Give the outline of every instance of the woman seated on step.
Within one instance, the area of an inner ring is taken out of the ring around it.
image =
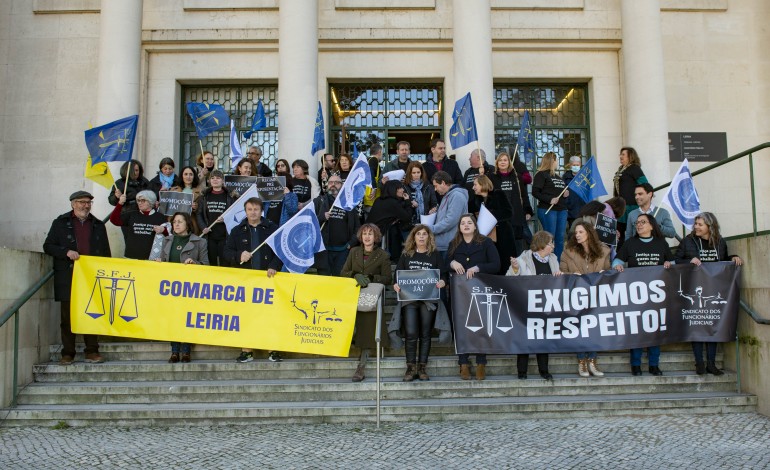
[[[534,234],[529,250],[525,250],[518,258],[510,257],[510,267],[506,273],[507,276],[514,276],[549,275],[558,276],[562,274],[559,267],[559,262],[554,252],[554,242],[552,234],[546,231],[539,231]],[[553,376],[548,372],[549,355],[545,353],[536,353],[539,375],[546,380],[552,380]],[[529,354],[517,354],[517,370],[519,379],[526,379],[529,359]]]

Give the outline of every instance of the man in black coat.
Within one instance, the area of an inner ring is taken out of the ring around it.
[[[456,161],[446,158],[446,145],[444,140],[436,138],[431,141],[431,155],[429,155],[424,165],[423,164],[428,181],[432,181],[433,175],[439,171],[443,171],[450,175],[453,184],[463,185],[464,181],[463,174],[460,170],[459,166]]]
[[[90,213],[93,196],[85,191],[77,191],[70,196],[72,210],[56,218],[52,224],[43,246],[44,252],[54,258],[54,288],[55,300],[61,302],[61,326],[62,346],[60,365],[69,365],[74,362],[75,350],[75,335],[71,329],[70,300],[74,262],[82,255],[110,257],[111,253],[104,223]],[[84,335],[85,347],[85,363],[101,363],[105,360],[99,353],[99,347],[96,335]]]
[[[322,237],[326,250],[316,253],[314,265],[320,275],[339,276],[349,253],[350,248],[358,244],[357,233],[360,226],[360,219],[357,214],[357,210],[345,211],[339,207],[332,207],[342,185],[342,181],[339,175],[330,175],[327,184],[327,192],[313,199],[314,209],[320,225],[322,225]]]

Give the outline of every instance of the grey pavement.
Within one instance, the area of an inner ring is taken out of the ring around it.
[[[751,469],[770,468],[770,418],[755,414],[728,414],[602,418],[420,423],[384,423],[378,431],[374,425],[275,425],[119,428],[115,427],[93,427],[58,429],[42,428],[0,428],[0,469],[125,468],[235,469],[240,468],[334,468],[428,468],[432,469],[505,468],[528,469],[677,469],[708,468]]]

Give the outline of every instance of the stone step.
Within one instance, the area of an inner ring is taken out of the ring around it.
[[[237,363],[233,360],[218,360],[194,361],[188,364],[170,364],[165,361],[111,361],[101,364],[89,364],[78,362],[68,366],[61,366],[56,362],[34,365],[35,382],[102,382],[184,380],[253,380],[276,379],[349,379],[357,366],[357,360],[334,358],[318,358],[313,359],[290,359],[277,363],[261,360],[248,363]],[[682,351],[676,352],[662,352],[660,366],[664,372],[694,371],[694,364],[691,353]],[[625,353],[602,353],[599,358],[600,371],[630,375],[629,356]],[[429,375],[439,377],[454,377],[458,374],[457,356],[430,357],[428,368]],[[548,368],[552,374],[577,375],[577,362],[573,354],[551,354]],[[488,376],[516,374],[516,356],[489,355]],[[390,357],[381,360],[381,376],[387,378],[401,378],[405,371],[404,357]],[[374,376],[376,367],[374,358],[370,358],[366,370],[368,376]],[[529,374],[536,376],[537,371],[535,356],[530,355]],[[718,366],[722,366],[722,355],[718,354]],[[646,367],[643,361],[643,369],[646,375]]]
[[[110,341],[106,338],[100,338],[100,352],[108,361],[123,360],[129,361],[144,360],[167,360],[170,354],[170,346],[168,342],[144,341]],[[193,360],[234,360],[240,352],[237,348],[207,345],[194,345],[192,352]],[[431,356],[449,356],[455,354],[454,345],[439,345],[434,343],[431,348]],[[662,352],[691,352],[690,343],[675,343],[662,346]],[[282,353],[283,358],[294,359],[313,358],[328,359],[328,356],[293,353]],[[61,345],[52,345],[49,349],[50,362],[58,362],[61,357]],[[384,357],[404,357],[403,349],[384,348]],[[267,351],[254,350],[255,359],[267,359]],[[359,357],[361,351],[352,345],[348,357]],[[600,353],[600,357],[608,353],[627,353],[627,349],[622,351],[609,351]],[[83,360],[83,353],[77,353],[75,358],[78,362]],[[84,345],[79,343],[76,347],[79,351],[83,351]]]
[[[707,392],[605,395],[496,397],[492,398],[439,398],[404,400],[382,400],[381,420],[394,422],[407,420],[444,421],[515,419],[645,415],[752,413],[756,411],[757,400],[755,396],[732,392],[711,391]],[[84,405],[20,405],[16,408],[3,410],[5,426],[52,426],[62,421],[72,426],[96,425],[115,426],[174,426],[238,424],[349,423],[375,422],[376,411],[374,399],[352,401],[318,402],[159,403]]]
[[[376,379],[370,378],[361,383],[338,379],[252,380],[178,381],[174,380],[106,383],[80,382],[54,383],[33,383],[26,387],[18,398],[18,403],[24,405],[120,404],[258,402],[327,402],[360,400],[364,398],[376,399]],[[731,392],[736,390],[736,375],[731,373],[720,376],[698,376],[691,373],[676,372],[660,377],[645,376],[633,377],[624,374],[609,374],[602,378],[582,378],[571,375],[556,375],[551,382],[534,375],[527,380],[520,380],[513,376],[494,376],[485,381],[464,381],[454,377],[433,377],[430,381],[406,383],[394,378],[385,379],[381,385],[381,399],[397,400],[463,398],[535,397],[574,396],[711,392]]]

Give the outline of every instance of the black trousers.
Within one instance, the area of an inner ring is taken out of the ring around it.
[[[227,267],[232,266],[230,262],[224,259],[224,251],[226,239],[214,239],[209,236],[207,243],[209,262],[210,266],[222,266]]]
[[[419,339],[419,363],[427,363],[431,344],[431,335],[435,321],[436,312],[429,310],[423,302],[415,302],[405,306],[403,310],[402,315],[405,332],[405,342],[406,362],[411,364],[416,363],[418,344]]]
[[[547,353],[536,353],[538,368],[538,372],[548,372],[548,368],[549,356]],[[517,354],[517,369],[518,373],[527,373],[529,357],[529,354]]]
[[[61,301],[61,326],[62,348],[61,355],[75,357],[75,351],[76,335],[72,332],[71,325],[70,308],[71,304],[70,301]],[[84,354],[99,353],[99,348],[97,339],[97,335],[83,335],[85,344]]]
[[[716,360],[717,344],[716,342],[691,342],[696,364],[703,364],[703,350],[705,345],[707,352],[707,361],[713,364]]]

